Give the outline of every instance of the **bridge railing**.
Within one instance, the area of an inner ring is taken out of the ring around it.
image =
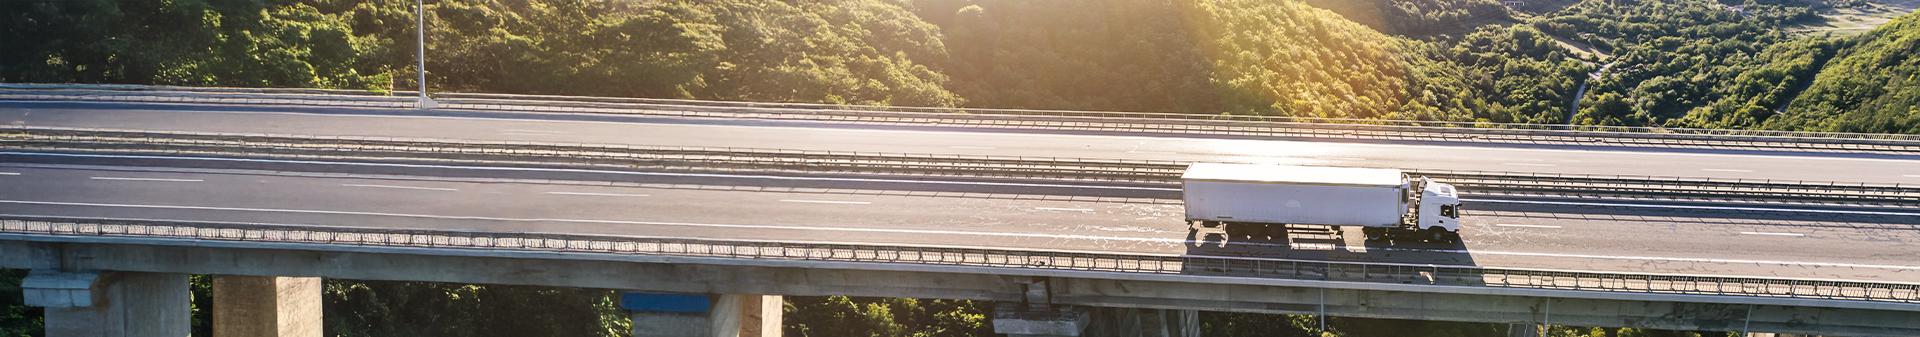
[[[1552,270],[1460,266],[1269,259],[1227,257],[889,245],[806,243],[672,238],[603,235],[341,227],[283,224],[86,219],[9,215],[0,215],[0,233],[56,236],[158,238],[250,242],[560,252],[801,261],[820,261],[1032,269],[1407,284],[1446,286],[1569,290],[1584,291],[1736,296],[1912,303],[1920,303],[1920,284],[1888,282]]]
[[[977,155],[959,155],[718,147],[698,147],[544,142],[478,141],[445,139],[137,131],[34,127],[0,127],[0,148],[69,151],[141,152],[174,155],[231,155],[272,158],[295,158],[441,160],[600,167],[729,170],[776,170],[813,172],[912,174],[1007,178],[1068,179],[1078,181],[1175,184],[1190,162],[1172,161]],[[1920,186],[1900,184],[1654,176],[1564,174],[1491,171],[1403,169],[1413,176],[1428,176],[1473,192],[1525,192],[1651,195],[1905,205],[1920,202]]]
[[[707,101],[658,99],[525,95],[442,93],[434,95],[444,108],[525,112],[594,113],[681,117],[739,118],[864,123],[978,126],[1067,130],[1094,130],[1287,137],[1632,146],[1781,149],[1800,151],[1821,151],[1910,153],[1920,151],[1920,135],[1748,130],[1590,126],[1534,124],[1318,118],[1135,112],[900,107]],[[197,88],[127,86],[0,84],[0,99],[78,100],[384,107],[412,107],[412,97],[368,95],[364,92],[308,89]]]

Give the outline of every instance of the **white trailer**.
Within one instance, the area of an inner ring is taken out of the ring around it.
[[[1380,169],[1206,163],[1190,165],[1182,177],[1187,221],[1209,227],[1227,225],[1228,231],[1260,236],[1291,225],[1312,225],[1331,226],[1336,233],[1343,226],[1360,226],[1369,240],[1394,239],[1416,239],[1439,242],[1458,240],[1458,198],[1454,187],[1422,177],[1414,181],[1398,169]]]

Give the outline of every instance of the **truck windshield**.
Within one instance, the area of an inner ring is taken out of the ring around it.
[[[1456,205],[1442,205],[1440,209],[1441,216],[1457,219],[1456,209]]]

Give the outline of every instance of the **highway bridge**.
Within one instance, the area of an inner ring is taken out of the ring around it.
[[[13,85],[0,88],[0,141],[0,267],[30,268],[29,302],[49,307],[49,334],[113,335],[118,331],[184,331],[184,274],[217,274],[216,287],[266,300],[228,307],[314,310],[216,310],[219,331],[318,335],[316,277],[568,286],[718,296],[704,317],[662,310],[637,310],[636,326],[777,335],[779,295],[856,295],[1005,301],[994,324],[1005,333],[1027,335],[1192,335],[1194,310],[1206,310],[1510,323],[1872,336],[1920,335],[1920,278],[1913,277],[1920,198],[1920,140],[1900,136],[1628,129],[1536,130],[1532,126],[1331,124],[1279,119],[1219,120],[1155,114],[890,108],[494,95],[443,95],[436,110],[409,109],[409,100],[313,91]],[[1354,229],[1299,228],[1256,236],[1190,227],[1182,221],[1177,172],[1190,161],[1402,168],[1461,186],[1467,203],[1461,243],[1365,243]]]

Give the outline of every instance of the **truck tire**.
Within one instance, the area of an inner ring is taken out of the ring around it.
[[[1426,232],[1429,232],[1428,237],[1428,242],[1437,243],[1443,243],[1447,242],[1448,232],[1441,228],[1435,227],[1436,228],[1431,228]]]

